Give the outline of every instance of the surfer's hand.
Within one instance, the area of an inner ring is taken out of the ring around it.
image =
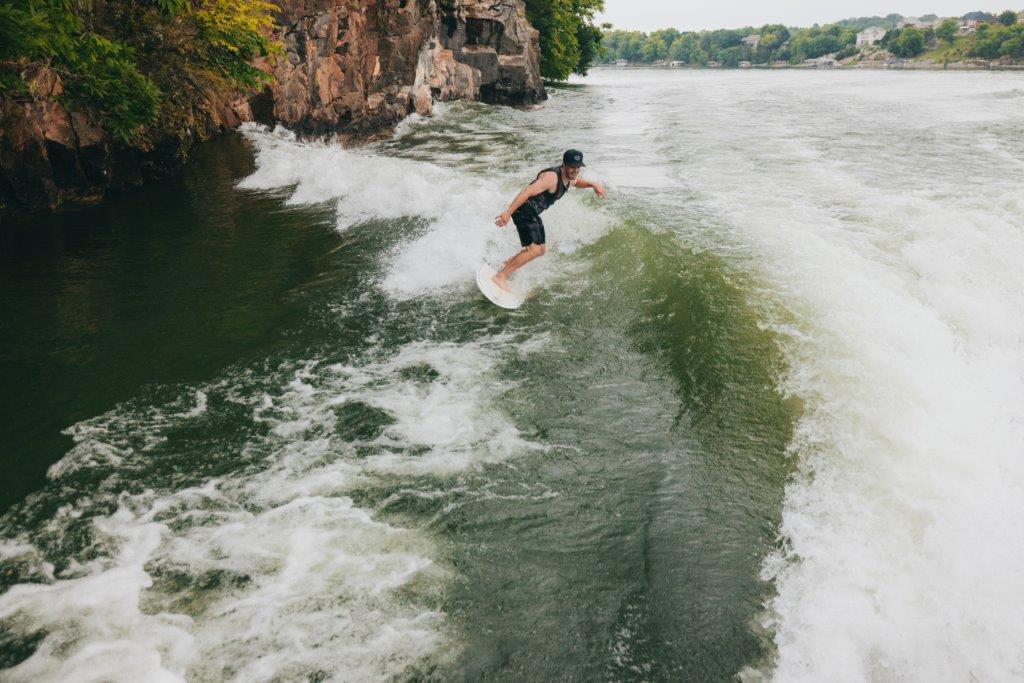
[[[495,224],[499,227],[504,227],[508,223],[511,218],[510,213],[506,211],[501,214],[495,218]]]
[[[608,195],[605,189],[601,184],[594,183],[593,188],[596,195],[600,198],[604,199]]]

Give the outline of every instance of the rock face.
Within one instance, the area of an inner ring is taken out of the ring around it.
[[[179,170],[196,141],[206,139],[214,133],[231,129],[252,118],[247,101],[243,97],[233,102],[211,101],[209,110],[199,113],[197,128],[176,131],[164,130],[155,138],[131,145],[112,138],[94,115],[66,108],[57,101],[63,90],[59,75],[47,67],[34,67],[25,72],[24,78],[32,93],[31,97],[20,99],[0,96],[0,215],[11,210],[57,209],[63,206],[99,202],[108,192],[138,187],[147,179],[167,176]]]
[[[442,48],[435,53],[433,79],[439,72],[445,72],[445,60],[451,59],[461,68],[467,67],[479,78],[478,93],[483,102],[521,106],[535,104],[546,98],[539,70],[539,33],[526,21],[524,5],[520,0],[464,0],[455,5],[452,12],[443,17],[439,43]],[[441,78],[442,84],[438,91],[432,79],[431,86],[436,98],[445,99],[445,80]],[[460,98],[468,96],[464,91],[455,95]]]
[[[210,101],[209,109],[192,118],[200,123],[190,130],[158,131],[145,144],[127,144],[113,139],[92,115],[67,109],[57,101],[62,89],[58,74],[40,66],[25,75],[34,95],[22,101],[0,96],[0,209],[53,209],[64,205],[100,201],[108,192],[136,186],[148,179],[177,172],[196,142],[249,120],[282,124],[302,134],[335,134],[345,141],[361,141],[385,132],[410,112],[429,114],[433,100],[464,99],[519,106],[534,104],[547,98],[540,75],[538,32],[527,23],[522,0],[280,0],[277,34],[285,53],[260,66],[274,75],[273,85],[233,101]]]
[[[358,137],[382,130],[413,111],[429,113],[432,100],[478,99],[491,103],[518,105],[536,104],[546,97],[538,67],[539,48],[537,31],[526,22],[522,0],[456,0],[447,4],[428,0],[284,0],[278,22],[285,55],[269,68],[276,82],[253,100],[253,110],[259,120],[278,122],[303,133],[333,132]]]

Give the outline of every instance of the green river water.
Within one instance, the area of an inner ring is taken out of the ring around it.
[[[354,152],[254,128],[206,144],[180,176],[90,209],[14,221],[0,230],[0,465],[3,481],[0,524],[0,676],[5,680],[158,680],[729,680],[777,665],[779,640],[771,557],[781,557],[784,500],[799,464],[788,449],[845,452],[836,427],[809,432],[805,403],[842,390],[806,359],[828,355],[806,340],[844,333],[841,321],[816,328],[816,295],[845,304],[827,276],[836,263],[810,254],[783,274],[807,269],[824,284],[801,300],[795,287],[736,227],[819,210],[821,225],[873,225],[856,200],[813,188],[836,149],[791,148],[792,135],[816,144],[815,127],[787,109],[786,97],[818,101],[816,75],[788,74],[756,96],[729,75],[713,96],[696,96],[712,85],[700,75],[598,73],[587,81],[555,89],[545,108],[525,112],[465,103],[442,106],[434,119],[408,121],[393,140]],[[473,264],[514,252],[514,235],[490,223],[519,187],[570,145],[585,150],[589,175],[610,185],[607,203],[577,190],[545,216],[552,249],[523,274],[532,296],[512,313],[491,306],[472,285]],[[744,136],[751,116],[770,116],[779,129],[759,129],[767,148]],[[831,346],[856,376],[858,352]],[[870,92],[885,100],[904,86],[884,83]],[[774,181],[804,188],[799,198],[770,186]],[[824,385],[793,385],[792,376],[823,378]],[[807,234],[791,244],[821,245],[822,235]],[[850,111],[819,105],[837,121]]]

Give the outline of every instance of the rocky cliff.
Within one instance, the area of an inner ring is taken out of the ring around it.
[[[279,37],[285,48],[285,57],[270,67],[276,82],[253,100],[253,112],[258,120],[278,122],[304,133],[334,132],[359,136],[386,128],[412,111],[429,114],[432,100],[477,99],[492,103],[520,105],[537,103],[545,97],[538,65],[538,33],[526,22],[522,0],[459,0],[447,3],[433,0],[291,0],[283,3]]]
[[[150,178],[165,176],[180,168],[195,143],[249,120],[282,124],[304,134],[335,134],[345,141],[360,141],[382,134],[410,112],[429,113],[433,100],[476,99],[495,104],[530,105],[546,98],[539,72],[538,33],[527,23],[522,0],[280,0],[276,31],[285,53],[260,66],[273,74],[274,83],[259,93],[213,94],[175,130],[150,130],[128,144],[114,139],[89,112],[70,110],[59,102],[62,88],[59,74],[44,67],[30,68],[25,74],[34,96],[18,100],[0,96],[0,209],[42,209],[102,200],[109,192],[135,186]]]

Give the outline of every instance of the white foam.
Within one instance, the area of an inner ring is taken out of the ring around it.
[[[242,130],[256,147],[257,170],[239,184],[243,188],[269,190],[295,186],[288,201],[289,205],[335,201],[339,231],[372,219],[392,220],[411,216],[429,221],[428,232],[396,246],[386,258],[382,287],[395,298],[410,298],[472,283],[478,264],[485,258],[498,265],[521,248],[513,225],[499,230],[492,222],[531,177],[471,174],[420,161],[383,156],[368,150],[353,150],[327,143],[300,143],[283,128],[270,132],[260,126],[248,125]],[[530,287],[545,281],[555,253],[567,254],[597,238],[608,228],[609,220],[580,201],[579,191],[573,191],[545,216],[552,255],[525,267],[519,275]]]
[[[84,516],[92,521],[93,549],[55,576],[28,535],[5,540],[0,549],[4,558],[15,558],[44,583],[17,585],[0,597],[0,622],[23,637],[46,634],[30,658],[4,672],[5,680],[265,680],[304,678],[321,672],[337,680],[384,680],[429,661],[438,664],[457,653],[444,616],[436,607],[452,576],[437,560],[437,545],[428,533],[389,525],[353,503],[347,493],[380,477],[444,476],[509,458],[536,447],[523,439],[496,403],[507,387],[493,372],[503,353],[513,352],[508,339],[497,337],[462,345],[416,342],[388,354],[371,349],[365,362],[340,366],[314,361],[284,365],[265,393],[253,394],[251,373],[186,392],[166,406],[124,406],[71,428],[76,445],[50,475],[73,490],[73,478],[86,469],[109,473],[95,495],[79,495],[47,523],[47,536],[68,535]],[[123,492],[131,480],[146,481],[149,457],[174,457],[165,433],[189,421],[206,419],[216,403],[208,399],[215,394],[251,406],[253,419],[270,427],[269,434],[243,446],[239,458],[264,464],[176,491]],[[391,421],[378,436],[367,432],[361,442],[341,433],[335,407],[354,402],[386,412]],[[117,512],[105,516],[101,510],[116,499]]]
[[[991,209],[959,207],[943,202],[909,224],[912,231],[894,263],[838,231],[824,239],[806,240],[807,222],[773,235],[776,245],[808,264],[820,264],[806,283],[790,272],[793,300],[804,301],[815,327],[794,351],[794,372],[787,389],[810,400],[795,443],[806,473],[788,489],[783,531],[792,544],[791,563],[769,565],[768,573],[778,578],[779,676],[781,680],[893,678],[911,674],[925,680],[994,680],[1024,673],[1024,629],[1018,624],[1024,583],[1018,570],[1024,558],[1013,538],[1024,519],[1024,471],[1021,460],[1022,429],[1014,408],[1024,396],[1020,348],[1024,332],[1019,305],[1024,289],[1021,273],[1003,267],[985,251],[986,226],[1000,232],[1002,254],[1024,266],[1019,216],[991,214]],[[902,202],[891,196],[893,212]]]
[[[774,77],[770,83],[743,76],[743,93],[729,87],[690,96],[701,127],[691,138],[688,181],[735,241],[754,253],[768,290],[796,322],[776,325],[792,367],[784,390],[805,400],[794,444],[801,474],[787,487],[782,530],[787,550],[768,559],[764,572],[778,587],[769,611],[779,655],[772,676],[781,681],[944,680],[1006,680],[1024,677],[1024,573],[1024,547],[1017,540],[1024,518],[1024,430],[1019,411],[1024,399],[1024,227],[1016,165],[982,149],[963,150],[955,141],[974,137],[973,126],[1022,121],[1019,110],[1001,104],[975,109],[959,97],[980,97],[995,81],[948,79],[938,88],[926,77],[894,80],[846,74],[823,83],[812,98],[798,75]],[[747,101],[773,109],[772,117],[753,116]]]
[[[275,416],[266,417],[275,430],[306,431],[316,424],[330,425],[336,420],[331,407],[354,401],[383,410],[394,419],[370,444],[381,447],[380,454],[366,458],[363,466],[366,470],[408,475],[449,474],[482,464],[498,462],[536,446],[522,439],[518,431],[505,415],[495,410],[494,403],[508,386],[492,376],[498,350],[507,342],[502,336],[465,344],[412,342],[383,361],[352,366],[335,365],[320,369],[317,374],[321,388],[315,389],[298,378],[271,410]],[[401,376],[400,369],[426,365],[440,374],[441,380],[427,382]],[[280,411],[282,401],[288,410]],[[412,446],[415,454],[407,453]]]
[[[150,522],[130,525],[132,515],[123,508],[111,517],[97,521],[97,530],[101,537],[120,548],[105,568],[97,561],[93,571],[79,577],[42,584],[17,584],[0,597],[0,618],[24,634],[43,632],[46,636],[30,658],[3,673],[6,681],[71,680],[136,680],[181,681],[194,654],[192,638],[188,631],[189,619],[180,615],[143,613],[139,606],[142,593],[152,583],[143,566],[160,541],[161,525]]]

